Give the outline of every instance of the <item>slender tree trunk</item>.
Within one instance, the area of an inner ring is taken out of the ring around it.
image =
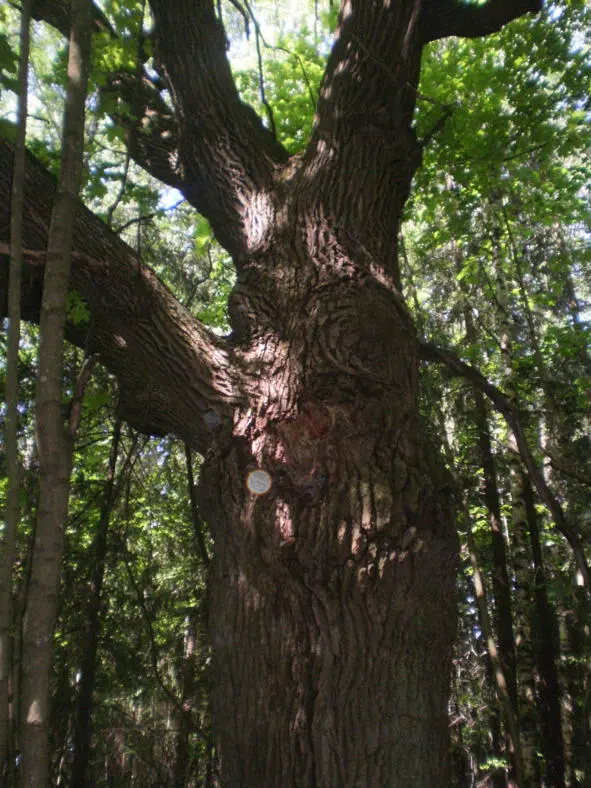
[[[102,588],[108,544],[108,534],[111,515],[116,497],[115,472],[121,433],[121,422],[118,418],[114,424],[103,502],[97,528],[91,549],[92,566],[89,602],[87,612],[87,623],[82,661],[80,670],[81,674],[76,703],[76,722],[74,738],[74,760],[72,768],[72,786],[80,787],[92,784],[88,780],[88,765],[92,732],[91,721],[99,639],[101,626],[100,612],[102,597]]]
[[[68,69],[68,82],[60,178],[49,234],[41,315],[36,424],[40,471],[40,497],[23,639],[23,724],[21,740],[23,784],[28,788],[44,788],[49,785],[49,683],[53,649],[52,640],[56,611],[60,567],[63,548],[63,532],[67,511],[73,440],[63,425],[62,403],[63,342],[74,216],[82,169],[84,114],[90,42],[89,23],[90,0],[72,0],[72,31]]]
[[[197,631],[195,619],[195,614],[187,617],[183,652],[180,672],[183,709],[181,713],[176,712],[177,723],[178,727],[175,744],[174,784],[175,788],[185,788],[189,777],[190,757],[190,735],[193,729],[193,718],[196,690],[195,674],[196,664]]]
[[[7,480],[8,484],[4,527],[0,541],[0,783],[7,785],[12,778],[13,757],[11,692],[13,600],[12,573],[16,547],[16,539],[19,514],[19,498],[21,489],[18,444],[18,377],[21,307],[21,280],[23,237],[23,215],[25,168],[25,145],[27,118],[28,72],[31,10],[31,0],[24,0],[21,12],[18,118],[15,146],[11,202],[11,245],[8,302],[8,342],[6,364],[6,402],[5,439]]]
[[[484,496],[489,517],[493,558],[493,589],[495,620],[495,626],[499,642],[499,656],[506,674],[509,694],[515,710],[517,701],[516,665],[511,592],[507,564],[507,549],[502,524],[498,488],[495,465],[488,426],[486,405],[481,392],[474,390],[475,410],[475,422],[478,432],[478,442],[484,477]]]
[[[187,617],[183,651],[179,670],[181,687],[182,711],[177,710],[175,714],[178,728],[175,745],[174,785],[181,788],[187,784],[190,765],[190,734],[194,729],[194,719],[197,690],[195,671],[196,667],[197,625],[198,610]],[[206,571],[210,561],[204,537],[204,525],[198,509],[191,448],[185,443],[185,453],[187,476],[187,483],[193,529],[194,554],[199,560],[201,571]]]
[[[513,705],[508,690],[503,667],[489,623],[485,588],[474,541],[467,504],[464,505],[464,520],[467,536],[468,548],[473,569],[475,592],[482,632],[487,642],[488,649],[495,677],[495,686],[497,697],[501,706],[505,723],[514,746],[513,753],[514,767],[518,785],[523,786],[529,785],[524,770],[519,733]]]
[[[12,697],[12,738],[15,744],[15,753],[20,751],[20,740],[22,705],[22,696],[21,692],[22,678],[23,625],[32,560],[31,549],[29,549],[21,561],[23,568],[23,575],[17,589],[17,593],[14,601],[13,628],[12,679],[11,683]],[[34,520],[38,505],[36,498],[38,494],[38,480],[36,477],[33,483],[29,485],[28,495],[30,518],[33,522],[32,530],[34,534]],[[13,771],[16,771],[16,762],[13,766]],[[16,775],[12,781],[17,784]]]
[[[513,560],[516,582],[518,653],[519,699],[520,719],[526,777],[535,783],[539,782],[540,772],[536,754],[538,750],[535,701],[534,648],[535,644],[532,640],[532,563],[527,534],[532,532],[530,519],[535,513],[529,482],[521,463],[517,449],[515,436],[511,434],[508,438],[512,511],[512,535],[514,551]],[[519,403],[514,366],[513,348],[516,342],[515,326],[510,314],[506,275],[500,252],[500,233],[495,231],[494,235],[496,290],[501,331],[501,349],[504,362],[505,380],[505,390],[516,411]],[[516,250],[506,212],[502,209],[529,332],[532,348],[537,362],[550,415],[555,414],[556,409],[554,400],[548,393],[546,374],[523,279],[519,257]],[[555,730],[556,741],[551,745],[554,752],[560,748],[561,733]],[[560,779],[557,773],[554,778]]]
[[[511,497],[511,536],[513,547],[513,562],[516,584],[516,630],[518,645],[516,668],[519,691],[519,717],[525,779],[528,785],[535,785],[539,780],[539,769],[537,761],[534,663],[532,650],[530,621],[531,607],[530,587],[531,571],[527,535],[527,515],[524,498],[524,475],[514,436],[510,434],[508,438],[509,482]],[[518,404],[513,351],[515,339],[515,327],[511,317],[506,275],[500,238],[501,232],[495,225],[492,239],[496,292],[504,386],[509,400],[517,411]]]
[[[534,598],[535,612],[532,629],[538,682],[541,748],[545,764],[544,781],[549,788],[562,788],[565,784],[565,763],[561,713],[561,690],[558,673],[559,654],[558,637],[558,628],[555,612],[548,598],[546,574],[543,559],[538,522],[533,493],[529,479],[525,479],[524,498],[527,513],[528,527],[534,566]]]
[[[517,697],[516,664],[511,592],[507,564],[507,553],[501,518],[501,509],[495,461],[492,450],[486,402],[480,389],[473,387],[474,412],[473,416],[478,438],[478,459],[483,471],[483,495],[488,517],[493,557],[493,571],[492,580],[495,629],[498,640],[498,657],[502,666],[515,718],[517,714]],[[464,318],[467,339],[471,345],[477,342],[476,332],[469,304],[466,300],[464,308]],[[493,779],[497,787],[505,783],[504,776],[495,773]],[[516,742],[508,742],[508,750],[515,750]],[[496,671],[492,670],[490,674],[494,676]]]
[[[535,662],[531,623],[533,608],[531,588],[532,576],[530,546],[528,542],[528,520],[525,502],[525,488],[526,480],[519,456],[510,447],[513,554],[513,563],[515,575],[517,665],[518,673],[519,715],[525,778],[529,786],[539,786],[541,777],[538,756]]]
[[[185,453],[188,491],[191,509],[191,518],[193,529],[193,539],[196,552],[199,556],[205,570],[209,566],[210,560],[205,540],[205,527],[199,511],[197,500],[197,490],[194,477],[192,454],[189,444],[185,444]]]
[[[569,717],[567,727],[569,743],[569,773],[571,784],[577,788],[588,788],[591,783],[591,776],[589,772],[590,714],[589,695],[591,691],[591,662],[589,645],[590,639],[586,624],[589,619],[589,601],[584,586],[575,587],[571,609],[566,614],[566,634],[570,659],[567,665],[567,689],[570,702]]]
[[[559,656],[558,629],[554,610],[548,599],[547,588],[537,516],[532,487],[518,460],[521,476],[518,495],[525,510],[534,568],[533,593],[535,612],[532,618],[533,649],[538,678],[541,748],[545,763],[545,781],[548,786],[560,788],[565,785],[565,764],[561,714],[561,692],[557,668]],[[549,381],[523,274],[522,264],[506,209],[502,208],[504,218],[530,341],[543,390],[546,409],[546,422],[541,425],[549,435],[553,444],[561,445],[560,437],[564,435],[565,430],[564,419],[559,409]],[[578,319],[579,309],[574,292],[571,277],[566,275],[564,285],[574,330],[581,331]],[[562,254],[568,254],[559,228],[555,228],[557,233]],[[583,353],[580,359],[585,368],[589,368],[589,354]],[[521,574],[516,565],[516,574]]]
[[[509,312],[505,278],[499,245],[498,230],[493,231],[493,259],[495,271],[495,283],[500,326],[502,360],[506,379],[509,379],[512,373],[511,366],[511,333],[512,327]],[[509,683],[511,697],[516,716],[518,715],[515,644],[513,626],[513,618],[512,613],[510,617],[511,632],[508,631],[509,621],[505,616],[504,621],[505,629],[503,633],[503,639],[507,649],[507,654],[506,658],[510,660],[509,669]],[[508,563],[505,541],[501,531],[502,542],[497,538],[497,543],[494,547],[495,554],[503,564],[499,566],[498,582],[502,585],[504,595],[502,599],[502,605],[512,604],[507,567]]]
[[[490,743],[483,755],[477,762],[485,761],[490,754],[502,762],[504,753],[507,749],[507,736],[503,729],[503,721],[505,717],[502,710],[502,705],[490,704],[494,707],[488,710],[488,720]],[[486,640],[487,651],[484,657],[486,678],[494,696],[498,697],[497,683],[498,674],[495,670],[489,649],[489,644]],[[491,787],[496,788],[506,788],[507,783],[505,767],[496,766],[490,775]],[[479,610],[479,622],[484,611]]]

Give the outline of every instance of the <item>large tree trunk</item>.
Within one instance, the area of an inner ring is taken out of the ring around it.
[[[455,630],[455,536],[445,497],[432,481],[424,454],[416,445],[420,429],[410,395],[404,408],[399,401],[309,404],[310,411],[274,424],[264,424],[260,411],[244,422],[245,439],[208,463],[201,480],[202,501],[214,530],[216,554],[213,564],[210,619],[215,653],[214,721],[221,745],[223,785],[265,786],[409,785],[434,786],[447,784],[447,704],[451,648]],[[267,496],[254,497],[245,486],[247,474],[258,465],[270,472],[274,487]],[[381,412],[381,419],[369,419],[369,409]],[[261,396],[261,411],[269,402]]]
[[[391,251],[378,258],[351,237],[348,198],[341,202],[339,218],[311,216],[300,195],[277,206],[278,222],[267,247],[245,264],[233,305],[235,315],[244,315],[241,355],[251,389],[250,406],[235,415],[233,440],[209,455],[200,482],[200,502],[214,533],[216,549],[212,568],[210,614],[215,660],[212,706],[221,749],[224,786],[334,785],[438,786],[447,784],[447,701],[455,617],[456,538],[448,499],[441,487],[435,454],[427,455],[417,408],[417,358],[412,326],[388,276],[371,275],[395,260]],[[258,497],[247,489],[249,472],[260,468],[270,475],[271,491]],[[338,196],[352,182],[363,185],[362,172],[349,172],[338,184],[328,166],[323,173]],[[380,171],[380,154],[367,151],[365,178],[369,193],[378,188],[371,175]],[[373,231],[366,244],[391,247],[391,237]],[[392,204],[403,205],[399,186],[390,181]],[[375,138],[367,143],[380,151]]]
[[[449,502],[439,479],[436,455],[424,445],[417,403],[417,346],[414,329],[400,295],[395,238],[420,151],[410,127],[420,51],[412,4],[401,3],[392,11],[378,4],[343,15],[321,94],[315,131],[304,157],[274,171],[244,145],[226,152],[238,132],[236,115],[230,115],[226,141],[194,135],[196,90],[208,95],[215,77],[228,92],[222,65],[195,87],[187,84],[185,37],[219,36],[215,21],[205,12],[180,34],[168,5],[153,2],[158,34],[156,52],[162,52],[184,130],[184,160],[188,178],[205,145],[220,164],[202,198],[216,232],[233,254],[239,277],[230,305],[235,355],[242,371],[247,401],[234,410],[232,435],[214,445],[206,459],[199,490],[201,507],[213,530],[215,545],[210,592],[210,620],[215,661],[212,711],[221,751],[224,786],[396,785],[445,786],[448,760],[447,702],[455,624],[456,537]],[[272,484],[266,494],[257,495],[248,489],[249,474],[260,468]],[[240,197],[234,203],[215,188],[226,178]],[[403,52],[394,80],[382,61],[391,62]]]
[[[448,784],[447,698],[455,623],[454,585],[457,548],[451,506],[435,452],[425,444],[417,403],[418,342],[400,293],[395,245],[402,211],[421,152],[411,130],[422,44],[444,35],[485,35],[539,4],[538,0],[492,0],[481,8],[443,0],[437,2],[350,0],[342,3],[339,27],[322,86],[313,134],[304,154],[291,158],[238,95],[226,56],[226,36],[208,0],[150,0],[155,26],[155,56],[175,106],[175,118],[159,113],[164,101],[152,84],[137,103],[149,109],[141,135],[130,135],[132,156],[168,183],[178,183],[189,201],[204,214],[237,266],[238,282],[230,305],[234,333],[229,340],[214,339],[111,239],[106,245],[114,255],[107,265],[94,237],[83,236],[86,254],[77,256],[73,282],[88,301],[94,319],[87,340],[119,377],[123,415],[143,430],[176,433],[207,455],[199,490],[201,505],[215,536],[209,612],[215,658],[212,710],[221,750],[223,786],[409,786],[436,788]],[[256,469],[271,488],[248,489]]]

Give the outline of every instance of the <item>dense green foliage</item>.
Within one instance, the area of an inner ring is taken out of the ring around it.
[[[518,20],[490,39],[470,41],[452,39],[430,45],[424,59],[415,127],[425,151],[402,229],[401,273],[405,293],[420,335],[478,367],[490,382],[511,394],[537,463],[583,543],[591,544],[590,336],[591,294],[588,193],[591,171],[591,11],[583,0],[556,0],[537,17]],[[188,720],[190,764],[187,785],[211,785],[216,766],[207,711],[209,645],[205,633],[208,535],[189,499],[185,448],[173,439],[147,440],[124,426],[119,446],[100,609],[101,630],[94,695],[92,765],[97,785],[173,785],[183,719]],[[230,259],[212,237],[206,221],[138,168],[126,154],[126,132],[112,120],[115,99],[105,75],[119,70],[132,72],[149,57],[149,20],[145,2],[109,0],[100,4],[118,36],[95,35],[88,118],[84,196],[88,205],[124,237],[193,313],[221,333],[228,330],[226,301],[235,277]],[[472,385],[431,364],[422,368],[422,408],[467,504],[458,522],[463,554],[457,582],[461,623],[456,649],[450,717],[457,785],[485,785],[485,777],[504,772],[507,748],[494,734],[501,725],[466,544],[468,512],[481,566],[489,587],[498,568],[492,552]],[[510,434],[503,419],[490,407],[487,415],[502,511],[516,632],[528,621],[533,644],[540,650],[540,630],[549,629],[555,651],[568,784],[581,785],[591,778],[587,741],[591,701],[589,609],[578,585],[572,552],[540,500],[535,501],[545,579],[532,552],[531,532],[515,534]],[[56,648],[53,743],[55,777],[68,783],[79,669],[87,643],[86,621],[96,563],[95,536],[105,504],[104,492],[117,409],[116,385],[103,371],[96,371],[86,393],[76,448]],[[243,17],[231,2],[222,5],[236,80],[244,97],[266,118],[291,153],[302,151],[309,135],[336,12],[310,4],[269,3],[258,5],[247,42]],[[34,24],[29,147],[52,170],[58,164],[65,61],[64,41],[54,29]],[[21,355],[21,453],[24,477],[18,559],[15,569],[16,659],[28,571],[30,536],[35,517],[37,469],[32,425],[36,332],[26,332]],[[0,8],[0,135],[13,119],[18,17],[15,9]],[[537,697],[535,735],[541,779],[548,786],[540,665],[534,668]],[[81,361],[81,352],[70,348],[65,385],[67,409]],[[73,322],[86,320],[84,303],[73,292],[69,307]],[[543,585],[548,607],[541,612],[536,585]],[[525,537],[529,553],[524,563],[516,546]],[[531,578],[526,595],[518,594],[522,576]],[[518,682],[526,675],[518,644]]]

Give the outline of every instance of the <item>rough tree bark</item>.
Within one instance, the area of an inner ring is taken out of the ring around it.
[[[145,431],[174,432],[206,456],[199,488],[200,504],[215,536],[215,555],[211,568],[210,620],[215,660],[212,706],[225,786],[341,785],[436,786],[447,785],[447,700],[455,614],[454,590],[456,545],[452,510],[436,457],[425,444],[417,406],[417,341],[401,295],[395,245],[401,214],[421,152],[411,128],[422,45],[443,35],[486,35],[522,13],[540,8],[535,0],[496,0],[478,7],[446,2],[348,0],[342,4],[339,28],[323,82],[313,134],[305,153],[291,158],[238,96],[227,61],[225,33],[209,0],[152,0],[157,57],[174,101],[176,118],[154,122],[157,95],[145,99],[151,118],[130,152],[166,182],[180,182],[183,193],[207,218],[236,265],[238,281],[230,302],[233,333],[227,340],[215,339],[190,317],[114,237],[81,233],[92,221],[84,211],[78,212],[79,252],[75,257],[72,283],[86,298],[93,318],[85,341],[120,378],[123,415]],[[272,484],[266,494],[256,495],[246,487],[250,471],[263,470]],[[44,262],[31,242],[27,259],[32,269]],[[171,140],[178,140],[179,170],[171,166]],[[29,292],[23,297],[32,313],[36,306]],[[39,221],[31,233],[43,236]]]

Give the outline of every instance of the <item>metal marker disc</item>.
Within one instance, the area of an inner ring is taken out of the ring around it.
[[[265,495],[270,491],[272,484],[271,476],[265,471],[261,469],[257,469],[248,473],[246,484],[249,491],[255,495]]]

